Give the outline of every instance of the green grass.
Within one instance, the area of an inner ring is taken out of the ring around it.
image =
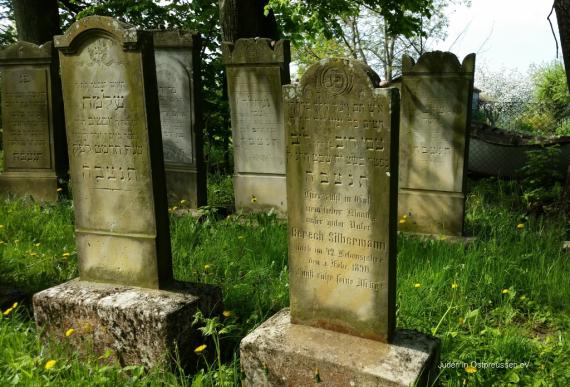
[[[398,239],[398,326],[436,335],[442,340],[441,362],[476,362],[480,363],[529,362],[527,369],[479,369],[471,375],[461,368],[440,369],[439,381],[444,385],[570,385],[570,278],[570,257],[559,249],[565,237],[565,221],[557,215],[546,217],[529,217],[524,212],[514,184],[485,179],[474,184],[467,203],[467,228],[479,239],[468,247],[435,240],[425,241],[403,237]],[[270,215],[261,214],[249,216],[234,216],[218,222],[213,215],[201,223],[188,216],[170,218],[175,276],[179,280],[204,282],[221,285],[225,308],[234,314],[225,322],[237,325],[228,335],[222,335],[221,344],[225,362],[221,369],[203,363],[203,372],[191,376],[154,370],[147,374],[139,367],[122,368],[103,364],[95,358],[80,359],[62,344],[43,347],[36,337],[35,327],[27,309],[20,306],[7,317],[0,320],[0,381],[18,382],[22,385],[79,385],[88,380],[97,385],[210,385],[222,375],[228,386],[240,378],[237,350],[241,338],[274,313],[288,305],[287,240],[286,225]],[[72,203],[68,201],[55,205],[40,205],[25,201],[5,201],[0,205],[0,277],[2,283],[10,283],[31,293],[77,276],[74,248]],[[228,201],[231,180],[220,178],[209,192],[210,196],[220,193],[219,206]],[[57,360],[56,367],[45,371],[44,366],[48,359]],[[516,229],[519,223],[525,225],[523,229]]]

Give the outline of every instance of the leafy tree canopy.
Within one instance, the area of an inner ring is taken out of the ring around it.
[[[353,16],[357,16],[363,7],[375,12],[382,16],[386,22],[388,34],[411,36],[421,31],[422,17],[431,17],[433,10],[433,0],[269,0],[266,10],[273,10],[285,36],[296,43],[320,34],[328,38],[343,36],[343,30],[340,20]]]

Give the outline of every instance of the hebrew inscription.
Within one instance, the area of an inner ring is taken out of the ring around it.
[[[194,160],[191,127],[192,123],[192,108],[190,75],[182,62],[176,58],[177,52],[162,50],[155,54],[156,61],[160,111],[164,154],[165,162],[171,164],[194,164]]]
[[[283,127],[281,104],[281,89],[280,72],[279,67],[255,67],[238,67],[228,68],[228,78],[231,86],[230,93],[232,108],[232,123],[234,130],[234,142],[236,171],[243,172],[268,173],[283,173],[285,166]]]
[[[68,141],[74,189],[81,199],[77,203],[79,215],[77,227],[81,229],[104,230],[121,233],[150,233],[154,226],[152,211],[145,210],[151,206],[152,188],[149,173],[147,132],[141,86],[142,82],[141,75],[138,71],[129,71],[128,53],[124,53],[118,43],[103,37],[99,37],[79,53],[75,59],[75,65],[81,70],[64,74],[66,105],[70,107],[66,109],[68,125]]]
[[[48,74],[46,68],[34,68],[22,66],[14,69],[7,69],[3,71],[2,109],[4,131],[6,170],[35,169],[48,169],[52,167],[50,138],[48,88]]]

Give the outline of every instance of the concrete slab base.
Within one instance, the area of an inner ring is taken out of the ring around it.
[[[199,310],[208,315],[220,313],[222,309],[220,288],[208,285],[176,283],[170,290],[156,290],[81,281],[76,279],[37,293],[33,297],[33,305],[36,324],[44,341],[65,341],[76,347],[80,353],[110,354],[109,360],[117,360],[123,365],[143,365],[148,368],[172,365],[176,351],[183,368],[191,369],[196,364],[197,355],[192,351],[205,341],[196,327],[192,327],[193,316]],[[74,329],[73,335],[65,336],[69,329]]]
[[[462,244],[466,246],[470,245],[476,241],[477,237],[458,236],[444,235],[429,234],[419,233],[406,232],[398,231],[398,234],[406,237],[423,239],[427,239],[447,242],[450,243],[457,243]]]
[[[394,386],[427,385],[435,379],[439,353],[440,343],[438,339],[411,330],[400,330],[396,332],[393,342],[389,344],[361,338],[327,330],[290,323],[290,314],[288,309],[284,309],[265,322],[241,341],[240,350],[241,367],[245,374],[244,385],[249,386],[364,386]]]

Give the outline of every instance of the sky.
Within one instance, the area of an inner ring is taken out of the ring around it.
[[[466,55],[474,51],[477,55],[476,63],[485,64],[491,70],[508,69],[516,69],[525,74],[531,64],[542,64],[556,59],[556,44],[547,18],[552,6],[553,0],[471,0],[471,7],[455,7],[447,11],[450,22],[447,39],[443,42],[436,44],[435,49],[452,51],[461,59]],[[559,42],[555,12],[552,13],[551,20]],[[559,59],[562,54],[559,48]]]

